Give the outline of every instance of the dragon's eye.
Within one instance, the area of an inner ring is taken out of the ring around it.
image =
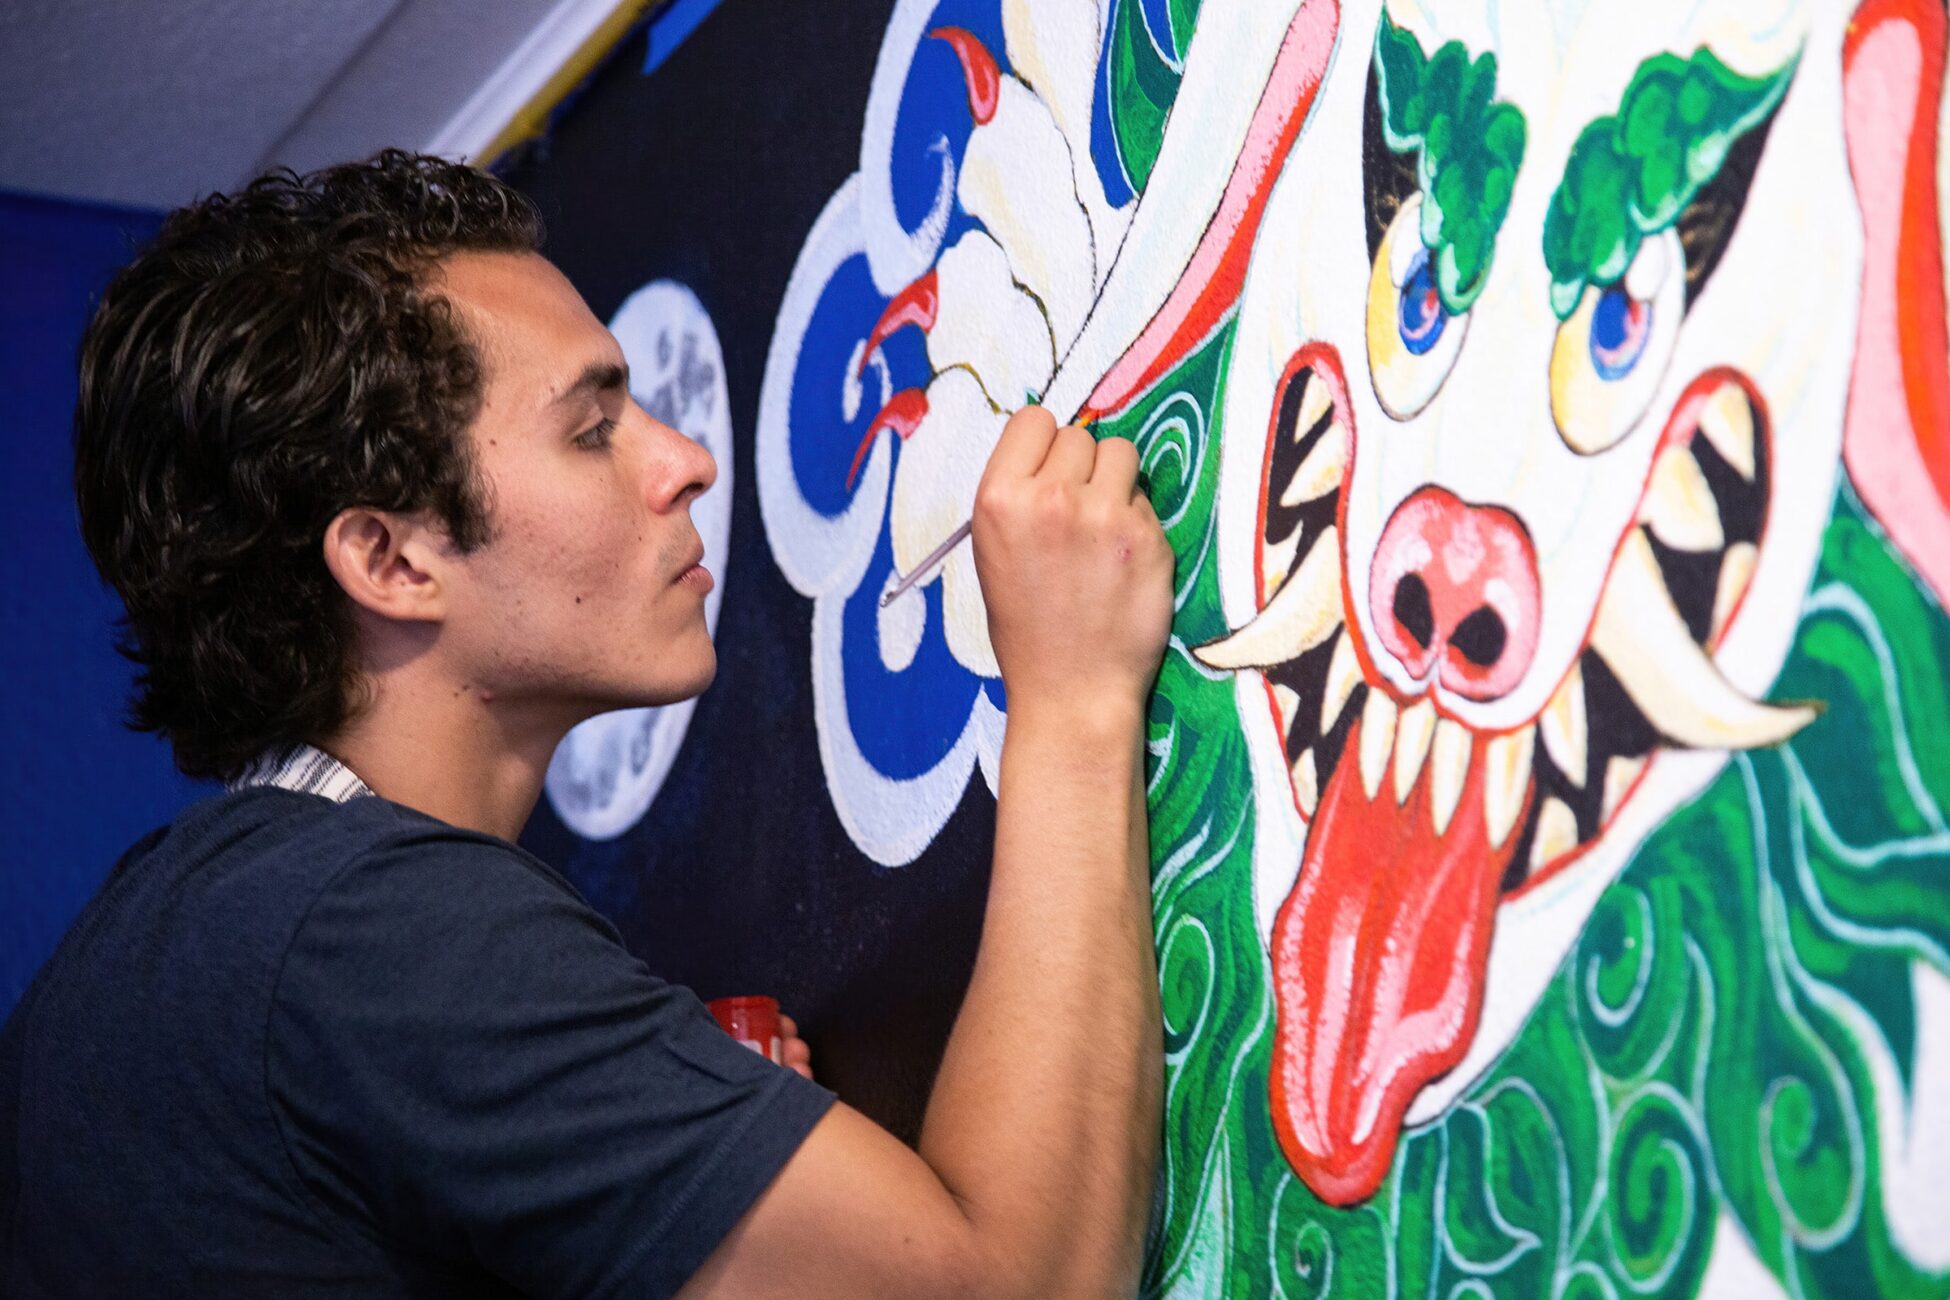
[[[1408,279],[1401,287],[1398,314],[1400,339],[1411,354],[1419,356],[1425,354],[1438,343],[1443,333],[1447,319],[1434,278],[1430,271],[1427,249],[1417,250]]]
[[[1428,405],[1454,366],[1467,324],[1467,313],[1451,315],[1440,297],[1432,260],[1420,234],[1421,197],[1418,193],[1401,205],[1377,248],[1371,272],[1366,318],[1370,373],[1377,398],[1384,409],[1397,420],[1407,420]]]
[[[1671,353],[1684,309],[1683,260],[1676,233],[1670,229],[1645,239],[1622,280],[1606,287],[1587,286],[1574,312],[1559,326],[1549,366],[1553,416],[1564,442],[1581,454],[1593,454],[1615,445],[1639,422],[1654,394]]]
[[[1599,296],[1591,320],[1589,346],[1593,367],[1601,380],[1616,381],[1630,374],[1643,354],[1650,332],[1651,304],[1631,297],[1625,290],[1613,285]]]

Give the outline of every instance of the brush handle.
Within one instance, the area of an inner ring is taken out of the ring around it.
[[[973,519],[962,524],[881,597],[879,605],[884,608],[920,581],[945,559],[952,550],[970,535]]]

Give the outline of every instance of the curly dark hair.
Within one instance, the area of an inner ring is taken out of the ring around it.
[[[527,198],[480,170],[391,149],[370,160],[299,175],[283,169],[170,214],[154,239],[110,283],[82,340],[75,428],[75,485],[82,534],[100,573],[125,602],[120,648],[139,668],[128,725],[167,738],[184,773],[231,781],[268,749],[336,734],[357,707],[354,632],[349,601],[324,565],[322,539],[330,520],[350,506],[436,514],[456,547],[470,551],[488,538],[487,506],[465,434],[482,402],[484,363],[456,313],[432,284],[439,258],[458,251],[536,251],[542,240],[540,216]]]

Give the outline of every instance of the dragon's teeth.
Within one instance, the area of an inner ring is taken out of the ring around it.
[[[1332,654],[1325,682],[1320,728],[1323,733],[1333,729],[1355,688],[1364,681],[1351,641],[1351,633],[1343,631]]]
[[[1364,789],[1370,801],[1379,795],[1395,736],[1398,713],[1397,707],[1383,689],[1375,688],[1368,692],[1360,727],[1359,750],[1359,766]]]
[[[1710,636],[1715,642],[1722,635],[1736,605],[1751,583],[1757,558],[1757,548],[1750,542],[1738,542],[1726,549],[1717,581]]]
[[[1263,588],[1260,601],[1263,605],[1279,590],[1292,568],[1297,555],[1302,529],[1297,526],[1280,541],[1267,544],[1262,555]]]
[[[1296,442],[1304,438],[1331,405],[1331,395],[1326,383],[1316,371],[1310,370],[1306,376],[1298,418],[1291,435]]]
[[[1517,731],[1496,736],[1487,742],[1485,760],[1484,811],[1489,842],[1492,848],[1500,847],[1511,831],[1523,807],[1529,788],[1534,745],[1535,728],[1525,727]]]
[[[1473,747],[1473,738],[1467,728],[1444,718],[1437,723],[1431,747],[1430,782],[1432,820],[1437,836],[1445,832],[1458,805],[1467,778]]]
[[[1752,409],[1744,393],[1737,384],[1729,382],[1722,385],[1702,406],[1698,427],[1721,456],[1746,479],[1752,481],[1756,472],[1755,441]]]
[[[1336,420],[1323,434],[1315,446],[1307,455],[1282,493],[1279,504],[1283,507],[1291,508],[1323,496],[1339,487],[1344,477],[1350,441],[1346,425]]]
[[[1601,824],[1608,823],[1644,769],[1647,760],[1643,757],[1631,757],[1620,755],[1612,758],[1607,765],[1604,780],[1602,803]]]
[[[1283,732],[1289,728],[1297,716],[1300,704],[1300,697],[1298,692],[1283,683],[1274,682],[1271,687],[1280,715]]]
[[[1293,786],[1302,814],[1310,819],[1313,815],[1318,803],[1318,781],[1313,749],[1307,748],[1295,759],[1290,769]]]
[[[1701,749],[1748,749],[1776,743],[1795,734],[1818,714],[1809,704],[1771,704],[1757,701],[1727,680],[1705,647],[1699,644],[1677,608],[1645,533],[1635,529],[1627,534],[1599,602],[1589,645],[1605,662],[1632,703],[1661,735],[1680,745]]]
[[[1554,797],[1546,799],[1540,811],[1529,864],[1532,871],[1539,869],[1575,847],[1579,842],[1575,814],[1564,802]]]
[[[1586,698],[1580,665],[1574,661],[1571,670],[1540,716],[1538,727],[1546,750],[1555,764],[1575,786],[1582,787],[1586,779],[1588,733]]]
[[[1393,769],[1395,798],[1398,804],[1405,803],[1419,776],[1431,742],[1436,720],[1432,701],[1425,697],[1400,712],[1398,719]]]
[[[1655,462],[1639,516],[1662,542],[1674,549],[1691,552],[1718,551],[1726,542],[1716,500],[1690,449],[1676,444],[1666,448]]]
[[[1216,641],[1193,648],[1193,656],[1209,667],[1220,669],[1264,668],[1289,661],[1324,643],[1341,628],[1344,608],[1341,597],[1341,572],[1335,527],[1326,527],[1290,580],[1275,591],[1265,605],[1247,624]]]

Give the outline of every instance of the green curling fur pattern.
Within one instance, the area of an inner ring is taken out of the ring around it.
[[[1608,286],[1623,277],[1644,238],[1671,226],[1698,192],[1717,173],[1734,143],[1771,113],[1791,81],[1797,59],[1765,77],[1749,78],[1733,71],[1704,46],[1687,59],[1665,52],[1646,60],[1636,71],[1615,114],[1594,119],[1579,135],[1545,221],[1542,248],[1552,279],[1551,304],[1559,320],[1570,316],[1587,285]]]
[[[1526,121],[1514,105],[1494,99],[1497,65],[1493,52],[1472,59],[1460,41],[1450,41],[1426,58],[1415,37],[1384,15],[1377,35],[1376,59],[1385,141],[1397,154],[1419,149],[1418,174],[1422,193],[1421,236],[1436,268],[1437,289],[1447,312],[1458,315],[1470,307],[1483,289],[1497,234],[1506,215],[1526,141]]]

